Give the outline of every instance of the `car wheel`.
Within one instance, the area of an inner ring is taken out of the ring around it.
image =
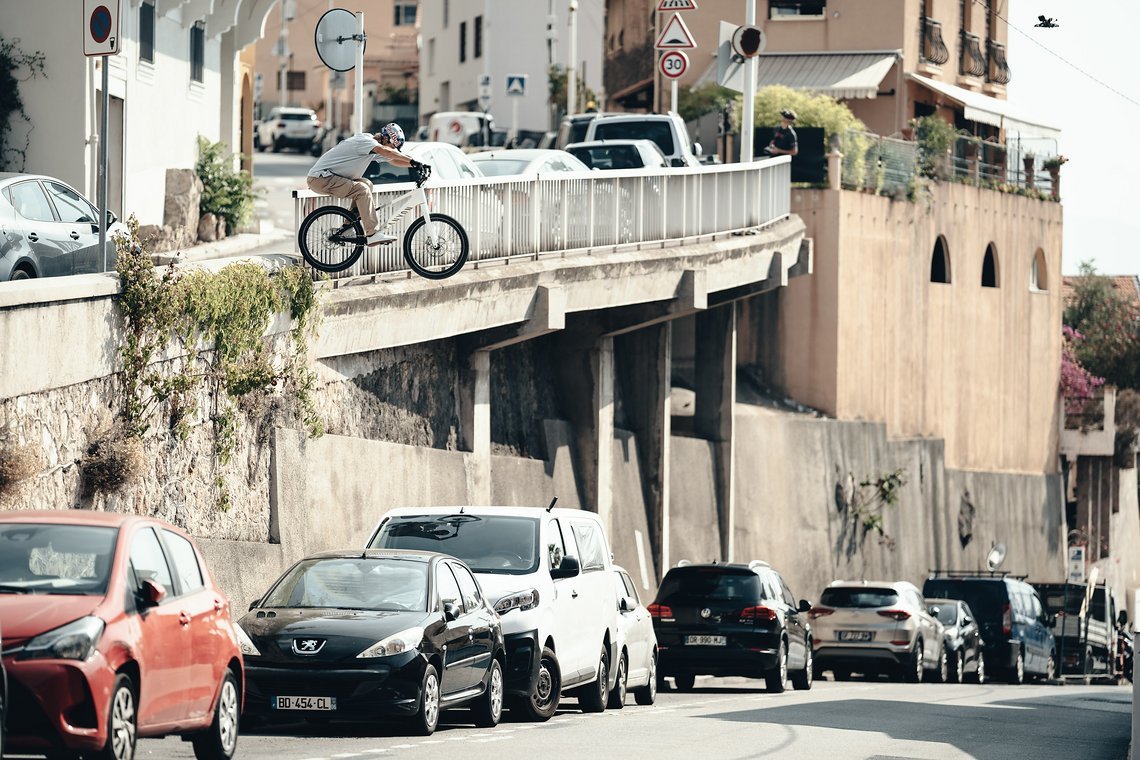
[[[33,279],[34,275],[25,268],[21,267],[13,270],[10,275],[10,281],[15,281]]]
[[[579,697],[579,704],[584,712],[595,713],[604,712],[609,693],[608,684],[609,670],[608,655],[604,646],[600,654],[596,680],[584,688]]]
[[[635,700],[638,705],[652,705],[655,701],[659,684],[659,678],[657,672],[657,653],[653,652],[650,663],[648,683],[645,686],[634,690],[634,694]]]
[[[1024,683],[1025,678],[1024,657],[1020,649],[1016,655],[1015,662],[1010,671],[1008,678],[1010,683],[1014,685],[1020,685]]]
[[[274,153],[280,153],[284,146],[284,141],[279,138],[274,138],[272,145],[272,149]]]
[[[682,674],[673,676],[674,683],[678,691],[685,692],[692,691],[695,685],[695,676],[692,674]]]
[[[561,688],[561,678],[560,667],[555,654],[550,648],[544,647],[541,653],[538,675],[532,687],[530,695],[513,705],[527,720],[538,721],[548,721],[555,713],[559,704]]]
[[[980,685],[985,684],[987,680],[987,676],[984,652],[979,649],[977,657],[977,662],[974,680]]]
[[[426,666],[421,689],[419,710],[412,720],[412,728],[417,735],[428,736],[434,733],[438,723],[440,708],[440,691],[439,678],[434,666],[430,665]]]
[[[230,760],[234,755],[238,738],[240,705],[237,682],[233,672],[227,669],[219,694],[212,723],[207,731],[193,739],[194,756],[199,760]]]
[[[951,671],[950,673],[952,682],[960,684],[965,682],[965,650],[960,650],[951,654]]]
[[[805,666],[803,670],[792,674],[792,685],[795,690],[810,690],[814,679],[814,669],[812,643],[809,637],[806,642]]]
[[[1055,673],[1055,660],[1054,653],[1050,651],[1046,664],[1046,668],[1043,680],[1046,681],[1050,681],[1054,679]]]
[[[924,651],[922,639],[918,639],[912,652],[911,656],[911,660],[905,674],[905,681],[912,683],[921,683],[924,672]]]
[[[492,659],[488,680],[487,689],[484,694],[473,706],[474,721],[477,726],[489,728],[497,725],[501,719],[504,689],[501,663],[496,659]]]
[[[609,693],[607,704],[607,709],[623,709],[628,687],[628,670],[627,655],[623,652],[618,664],[617,680],[614,687]]]
[[[851,671],[844,669],[832,669],[833,676],[835,681],[849,681],[851,676]]]
[[[788,656],[786,643],[782,639],[777,652],[777,663],[775,667],[765,673],[766,690],[771,693],[781,693],[785,691],[788,677],[788,665],[787,660]]]
[[[949,657],[944,643],[939,658],[937,668],[931,672],[931,677],[934,682],[939,683],[946,683],[949,679]]]
[[[134,760],[137,738],[137,707],[134,684],[126,674],[121,673],[116,676],[112,689],[106,743],[94,756],[98,760]]]

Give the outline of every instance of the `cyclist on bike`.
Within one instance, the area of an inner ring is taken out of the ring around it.
[[[307,186],[316,193],[352,200],[361,219],[369,247],[392,242],[397,238],[379,231],[379,220],[373,204],[373,185],[362,176],[372,161],[388,162],[398,167],[408,168],[419,163],[399,152],[405,141],[403,130],[397,123],[388,123],[377,134],[360,133],[340,142],[319,158],[307,175]]]

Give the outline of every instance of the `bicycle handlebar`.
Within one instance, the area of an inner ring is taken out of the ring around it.
[[[427,180],[430,176],[431,172],[431,166],[423,163],[418,162],[413,159],[408,171],[415,182],[417,187],[421,187]]]

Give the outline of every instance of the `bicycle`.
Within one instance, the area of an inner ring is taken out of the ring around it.
[[[402,238],[403,255],[406,262],[415,273],[427,279],[440,280],[452,276],[463,267],[469,255],[469,243],[466,231],[460,223],[448,215],[431,212],[423,185],[430,176],[431,166],[416,162],[408,169],[417,186],[389,203],[375,207],[382,217],[387,214],[379,229],[384,230],[413,206],[422,206],[423,214],[409,225]],[[353,209],[332,205],[318,208],[309,213],[301,223],[298,234],[299,247],[305,262],[319,271],[333,273],[347,269],[357,262],[366,248],[366,238],[358,213]]]

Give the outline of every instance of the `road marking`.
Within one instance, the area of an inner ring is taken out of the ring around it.
[[[408,749],[417,747],[417,744],[402,744],[400,745],[394,745],[390,748],[395,749]]]

